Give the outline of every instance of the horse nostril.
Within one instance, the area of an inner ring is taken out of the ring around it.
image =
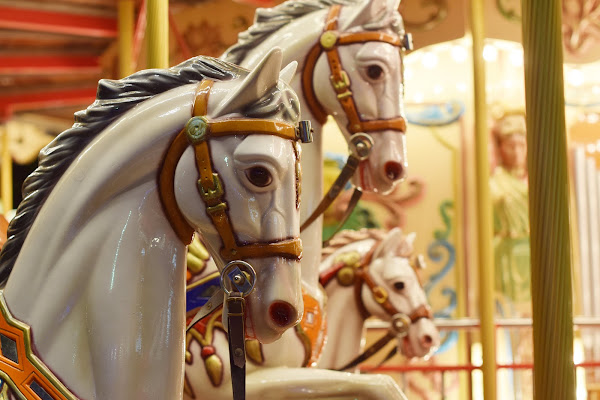
[[[423,347],[428,348],[429,348],[432,346],[433,342],[433,338],[429,335],[423,335],[421,339],[421,343]]]
[[[385,173],[388,179],[392,181],[396,181],[402,178],[403,176],[404,169],[401,163],[400,163],[393,161],[389,161],[385,163],[384,167]]]
[[[269,313],[271,318],[274,323],[280,327],[286,327],[294,321],[295,311],[293,307],[289,303],[281,301],[276,301],[271,304],[269,308]]]

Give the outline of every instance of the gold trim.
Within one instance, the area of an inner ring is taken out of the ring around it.
[[[51,371],[35,354],[32,349],[31,340],[31,328],[26,324],[13,317],[10,312],[3,294],[3,290],[0,290],[0,310],[5,321],[9,325],[19,330],[23,334],[23,338],[24,351],[27,359],[35,369],[57,389],[63,397],[69,400],[80,400],[70,392],[67,388]],[[20,399],[28,400],[12,379],[6,372],[0,370],[0,377],[7,383]]]

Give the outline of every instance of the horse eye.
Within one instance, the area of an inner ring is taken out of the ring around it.
[[[405,283],[403,282],[395,282],[394,284],[394,288],[399,291],[403,290],[405,287]]]
[[[378,65],[371,65],[367,67],[367,75],[370,79],[377,80],[383,75],[383,69]]]
[[[258,166],[256,167],[248,168],[245,172],[246,176],[250,182],[254,185],[258,187],[265,187],[269,185],[272,181],[272,177],[270,173],[267,169],[263,167]]]

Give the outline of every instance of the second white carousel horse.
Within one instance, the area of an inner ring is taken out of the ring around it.
[[[328,297],[326,310],[327,320],[327,336],[332,340],[326,340],[320,357],[317,362],[317,367],[343,370],[350,369],[366,359],[359,356],[365,321],[370,315],[391,322],[389,333],[373,347],[366,351],[366,355],[381,348],[392,339],[397,339],[400,352],[407,358],[427,356],[439,346],[439,333],[432,320],[432,315],[423,289],[413,263],[419,263],[417,258],[412,258],[415,233],[404,236],[398,227],[387,233],[376,230],[344,231],[336,235],[324,252],[328,255],[321,265],[321,280]]]
[[[76,124],[43,149],[38,170],[25,182],[25,198],[9,228],[9,237],[0,254],[0,277],[5,286],[0,295],[2,315],[0,319],[0,376],[12,391],[20,392],[19,399],[172,400],[182,397],[184,356],[186,248],[195,230],[201,232],[219,268],[231,260],[244,259],[256,267],[256,290],[248,297],[247,334],[267,343],[276,339],[301,317],[299,217],[299,152],[296,125],[299,113],[297,96],[280,77],[281,51],[272,51],[251,71],[209,57],[196,57],[168,70],[145,70],[118,81],[101,80],[96,101],[86,110],[76,114]],[[287,69],[281,75],[289,80],[293,71]]]
[[[293,0],[269,9],[259,9],[253,26],[240,35],[240,41],[225,53],[225,59],[247,67],[255,65],[272,46],[282,46],[284,60],[298,60],[302,78],[291,82],[298,91],[304,116],[313,120],[315,143],[303,149],[304,188],[302,192],[301,215],[305,222],[323,199],[322,180],[322,128],[328,114],[334,117],[349,143],[353,143],[357,173],[353,182],[362,189],[387,193],[405,176],[406,165],[403,108],[402,51],[410,47],[398,8],[399,0]],[[370,399],[401,399],[404,395],[389,376],[357,377],[346,373],[289,368],[301,366],[304,359],[304,349],[296,344],[297,338],[290,329],[273,346],[275,355],[267,367],[248,371],[248,395],[250,399],[279,398],[324,398],[338,394]],[[317,219],[302,232],[304,251],[302,262],[302,278],[306,300],[322,311],[325,297],[319,287],[319,267],[321,255],[322,217]],[[191,358],[186,368],[189,387],[204,387],[208,378],[201,358],[214,360],[214,349],[226,349],[223,335],[210,336],[212,341],[208,350]],[[206,399],[227,398],[223,383]],[[201,398],[197,391],[186,391],[186,398]],[[217,372],[210,378],[221,383],[227,380]],[[369,159],[358,162],[366,148],[371,151]]]
[[[365,352],[377,351],[392,340],[397,340],[399,350],[407,358],[428,356],[439,344],[439,334],[432,320],[432,316],[425,294],[414,266],[416,259],[412,259],[414,234],[405,235],[398,227],[388,233],[378,230],[344,231],[335,236],[323,253],[325,258],[321,265],[321,280],[328,298],[324,314],[314,299],[305,296],[305,310],[302,322],[291,331],[293,340],[287,340],[288,347],[282,351],[280,341],[260,346],[256,341],[247,341],[250,361],[248,368],[250,387],[250,399],[293,398],[303,399],[342,398],[379,399],[392,398],[392,387],[386,387],[386,380],[374,375],[354,375],[330,370],[350,370],[367,357],[359,355],[365,319],[374,316],[391,322],[390,332]],[[190,331],[187,336],[185,399],[231,399],[224,381],[229,380],[226,336],[218,314],[203,321]],[[218,278],[218,274],[209,261],[203,278],[193,284],[194,290],[202,288],[210,292],[211,282]],[[256,373],[262,377],[263,387],[254,377]],[[320,367],[300,371],[293,367]],[[212,391],[205,390],[209,381],[213,387]],[[284,363],[288,368],[276,368],[279,363]]]

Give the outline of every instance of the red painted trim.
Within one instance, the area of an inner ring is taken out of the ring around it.
[[[112,38],[117,37],[118,32],[116,18],[109,17],[88,15],[40,10],[2,5],[0,8],[0,28],[24,30],[42,32],[67,34],[93,37]]]
[[[177,26],[173,16],[170,7],[169,10],[169,23],[171,31],[177,42],[184,60],[186,60],[192,57],[191,51],[185,39],[182,35]]]
[[[87,88],[69,89],[48,90],[36,92],[8,94],[0,94],[0,119],[7,120],[16,111],[50,108],[74,105],[82,105],[83,108],[92,103],[96,97],[96,87],[91,87]]]
[[[359,368],[363,371],[376,372],[400,372],[404,373],[409,372],[434,372],[465,371],[469,372],[474,370],[478,370],[482,367],[469,364],[464,365],[407,365],[385,366],[380,366],[374,369],[374,366],[363,365]],[[534,365],[531,363],[515,363],[511,364],[496,364],[497,369],[510,369],[514,370],[533,369]],[[600,362],[596,361],[589,361],[576,364],[573,365],[574,368],[595,368],[600,367]]]
[[[141,53],[141,47],[145,35],[146,27],[146,0],[142,0],[135,29],[134,36],[132,55],[134,66],[134,70],[137,71],[138,69],[140,53]]]
[[[101,72],[100,59],[96,56],[66,55],[57,54],[49,55],[4,55],[0,54],[0,74],[14,74],[18,75],[37,74],[63,74],[79,72]]]

